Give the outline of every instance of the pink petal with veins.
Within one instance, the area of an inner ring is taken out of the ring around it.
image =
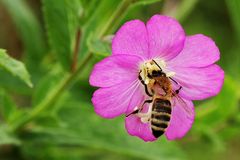
[[[139,70],[138,72],[139,63],[140,63],[142,59],[140,57],[132,55],[114,55],[106,58],[96,64],[95,65],[90,76],[89,82],[92,86],[103,87],[109,87],[117,84],[124,83],[128,81],[133,81],[137,79]]]
[[[166,16],[158,15],[154,15],[147,23],[148,38],[149,50],[149,58],[154,58],[158,57],[163,59],[165,60],[169,60],[175,57],[180,53],[184,46],[185,38],[185,33],[183,29],[179,23],[174,19],[170,17]]]
[[[176,67],[204,67],[212,64],[219,60],[220,56],[219,50],[214,41],[210,38],[201,34],[196,34],[198,35],[188,36],[186,39],[184,47],[182,51],[173,59],[168,62],[168,66],[169,65]]]
[[[175,67],[170,70],[173,71],[177,74],[173,77],[182,87],[180,91],[179,95],[184,98],[191,100],[200,100],[213,96],[217,95],[220,91],[222,87],[224,80],[224,71],[217,65],[214,64],[209,66],[200,68],[184,67]],[[174,82],[173,85],[175,85]]]
[[[131,81],[120,84],[110,87],[105,88],[101,88],[95,91],[93,95],[92,102],[93,103],[95,112],[99,115],[105,118],[113,118],[122,114],[126,114],[131,112],[137,105],[142,104],[143,97],[145,96],[144,93],[141,88],[139,81],[136,79],[135,81]]]
[[[138,20],[131,20],[133,21],[126,22],[117,32],[114,38],[113,37],[112,48],[112,53],[113,55],[117,54],[121,54],[138,55],[144,58],[145,57],[147,57],[148,53],[148,39],[146,27],[144,23],[142,21]]]

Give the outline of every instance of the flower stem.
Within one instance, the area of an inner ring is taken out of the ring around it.
[[[111,29],[116,25],[115,21],[119,19],[121,16],[122,15],[126,12],[123,11],[126,11],[128,7],[132,2],[134,0],[122,0],[122,1],[117,8],[110,18],[108,22],[106,23],[104,27],[98,35],[100,36],[98,37],[101,37],[108,33],[108,32],[113,30]]]
[[[78,58],[78,56],[80,45],[81,32],[80,27],[77,31],[76,36],[75,46],[74,50],[72,63],[71,67],[71,71],[74,72],[76,69],[78,60],[77,62]]]

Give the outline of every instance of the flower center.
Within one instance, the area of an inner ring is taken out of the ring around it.
[[[143,62],[140,66],[140,75],[142,79],[146,85],[149,84],[150,80],[152,79],[152,75],[163,74],[165,74],[167,78],[168,77],[173,77],[176,73],[171,71],[167,71],[166,69],[167,65],[165,61],[161,59],[155,58],[157,59],[153,59]]]

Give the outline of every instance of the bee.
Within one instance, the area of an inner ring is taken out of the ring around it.
[[[145,123],[149,122],[151,127],[152,134],[153,134],[155,138],[157,138],[164,134],[169,125],[171,119],[172,107],[173,106],[172,101],[173,97],[175,97],[183,102],[183,106],[185,106],[184,101],[179,97],[178,96],[179,91],[183,88],[179,84],[179,88],[176,90],[174,92],[171,80],[172,81],[178,85],[178,83],[168,75],[165,73],[163,71],[159,65],[155,60],[151,60],[150,62],[146,62],[139,72],[139,77],[138,77],[142,84],[144,85],[146,94],[152,99],[148,100],[145,100],[141,107],[137,109],[128,115],[127,116],[131,115],[132,114],[136,114],[140,117],[141,117],[142,122],[146,122]],[[147,113],[141,113],[141,112],[143,108],[146,103],[150,103],[149,108]]]

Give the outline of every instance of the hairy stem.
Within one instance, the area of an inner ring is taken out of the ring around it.
[[[80,45],[81,32],[80,27],[77,31],[75,45],[73,56],[72,62],[71,69],[72,72],[76,71],[77,64],[78,60],[78,56]]]

